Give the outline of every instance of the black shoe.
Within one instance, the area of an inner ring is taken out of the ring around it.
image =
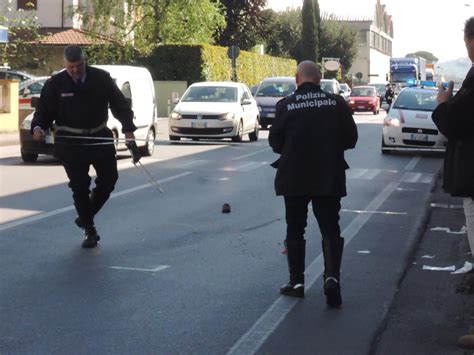
[[[324,287],[324,291],[326,296],[327,304],[328,305],[335,308],[340,306],[342,304],[342,300],[339,281],[334,277],[327,277],[325,280]]]
[[[280,294],[287,296],[300,298],[304,298],[304,284],[302,283],[293,283],[289,282],[288,284],[280,288]]]
[[[91,229],[86,230],[85,234],[85,238],[82,243],[82,248],[93,248],[97,246],[97,242],[101,239],[100,238],[95,228],[91,228]]]
[[[79,228],[84,229],[84,227],[81,220],[79,216],[77,218],[76,216],[75,223]]]

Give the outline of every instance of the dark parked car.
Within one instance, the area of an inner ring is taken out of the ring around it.
[[[270,77],[264,79],[259,85],[254,95],[257,103],[260,114],[260,126],[264,129],[271,125],[275,116],[275,105],[280,99],[293,93],[296,89],[296,82],[294,77]]]

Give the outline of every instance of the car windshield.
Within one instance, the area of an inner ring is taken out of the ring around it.
[[[258,89],[255,95],[257,97],[284,97],[289,95],[293,93],[296,89],[296,85],[292,83],[284,82],[263,82]]]
[[[322,90],[328,93],[335,93],[334,91],[334,87],[332,82],[325,82],[321,81],[320,83],[321,89]]]
[[[375,90],[375,88],[359,88],[355,87],[352,91],[350,96],[365,97],[370,97],[374,96]]]
[[[407,110],[428,111],[432,111],[436,108],[437,104],[436,97],[437,93],[435,90],[417,91],[412,91],[409,90],[400,92],[393,106],[393,108],[403,109]]]
[[[183,96],[182,101],[185,102],[237,102],[237,88],[233,87],[219,86],[198,86],[194,87],[191,87],[187,93]]]

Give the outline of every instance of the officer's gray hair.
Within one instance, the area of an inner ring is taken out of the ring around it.
[[[308,60],[307,60],[300,63],[299,64],[297,68],[297,73],[302,77],[306,79],[309,79],[315,82],[319,82],[321,78],[321,74],[319,69],[316,63],[312,61]]]
[[[68,61],[69,62],[76,62],[85,58],[82,50],[80,46],[74,45],[68,45],[64,50],[64,59]]]
[[[467,38],[474,38],[474,17],[472,17],[468,19],[465,24],[464,33]]]

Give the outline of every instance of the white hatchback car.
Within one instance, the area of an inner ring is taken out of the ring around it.
[[[437,105],[436,97],[437,91],[431,88],[408,87],[401,90],[389,110],[388,114],[383,122],[382,153],[388,153],[395,150],[434,151],[445,151],[447,140],[438,130],[431,117],[433,111]]]
[[[259,129],[259,113],[257,104],[246,84],[231,82],[199,82],[191,85],[170,114],[169,125],[169,135],[170,141],[176,141],[182,138],[190,138],[196,140],[202,138],[215,139],[230,138],[235,142],[241,142],[244,134],[248,134],[250,141],[258,141]]]

